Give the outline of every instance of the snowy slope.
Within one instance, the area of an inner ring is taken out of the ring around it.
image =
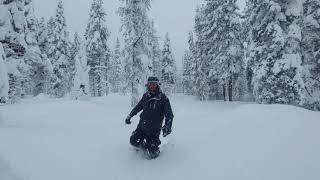
[[[239,103],[209,102],[198,102],[189,97],[177,96],[171,99],[175,115],[173,134],[170,141],[173,145],[166,146],[161,156],[157,159],[151,161],[142,159],[134,153],[128,144],[128,139],[135,126],[125,126],[123,122],[130,109],[129,104],[129,98],[115,95],[102,99],[93,99],[85,101],[51,100],[44,97],[25,101],[20,105],[0,106],[2,121],[0,128],[0,155],[6,162],[0,160],[0,174],[5,173],[11,175],[0,180],[12,180],[16,177],[33,180],[146,180],[180,179],[189,180],[199,179],[236,180],[320,180],[320,174],[320,130],[320,114],[291,106],[271,105],[254,105]]]

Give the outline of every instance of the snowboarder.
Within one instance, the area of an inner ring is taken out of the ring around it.
[[[74,98],[76,99],[74,100],[78,100],[78,99],[88,95],[85,91],[85,85],[81,84],[77,93]]]
[[[140,148],[145,148],[148,152],[151,159],[156,158],[160,153],[159,146],[161,142],[159,138],[161,131],[162,130],[164,138],[171,133],[172,122],[174,117],[168,97],[161,91],[160,86],[159,79],[156,77],[149,77],[146,85],[147,91],[137,105],[133,109],[124,122],[127,124],[131,124],[131,118],[141,111],[139,124],[136,129],[132,134],[130,138],[130,144],[135,147]],[[164,116],[165,118],[165,122],[162,128]]]

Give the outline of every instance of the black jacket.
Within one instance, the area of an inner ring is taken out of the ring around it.
[[[133,109],[130,114],[131,117],[135,116],[138,113],[142,110],[144,111],[140,114],[140,121],[138,125],[138,128],[146,133],[153,134],[160,134],[163,122],[164,116],[165,118],[165,127],[170,129],[171,130],[173,118],[174,116],[171,107],[170,102],[166,95],[161,92],[154,94],[148,92],[144,94],[142,98],[139,102]]]

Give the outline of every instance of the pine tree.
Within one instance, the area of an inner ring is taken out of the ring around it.
[[[39,47],[42,53],[42,54],[47,55],[48,53],[46,51],[47,49],[46,45],[47,47],[48,40],[47,36],[48,34],[47,23],[46,23],[44,18],[41,18],[39,21],[38,25],[37,40]]]
[[[183,88],[183,93],[189,95],[191,95],[191,87],[192,89],[191,80],[191,76],[190,67],[191,69],[192,56],[190,52],[191,51],[186,50],[184,53],[183,60],[183,76],[182,80]]]
[[[301,78],[301,57],[299,45],[300,43],[301,29],[299,23],[301,20],[301,14],[299,5],[300,1],[281,2],[256,0],[250,0],[249,2],[254,5],[251,11],[253,15],[248,20],[252,27],[250,31],[249,52],[249,61],[253,63],[253,90],[256,101],[264,103],[300,104],[303,97],[303,92],[304,85]]]
[[[48,56],[53,66],[53,71],[55,76],[52,80],[52,90],[50,94],[56,97],[63,97],[66,93],[70,92],[72,85],[70,70],[71,66],[70,59],[69,45],[70,46],[69,38],[69,34],[67,30],[66,20],[64,14],[64,9],[63,4],[61,0],[59,0],[58,5],[56,9],[56,13],[54,18],[51,18],[48,24],[48,41],[47,48]]]
[[[26,95],[36,95],[44,91],[45,81],[47,75],[50,68],[50,64],[40,50],[37,37],[39,24],[34,12],[31,0],[22,0],[18,1],[8,1],[0,2],[1,17],[0,18],[1,23],[0,26],[0,41],[3,45],[8,66],[9,66],[8,72],[10,89],[9,90],[9,96],[10,102],[15,102],[20,98]]]
[[[194,60],[194,46],[193,33],[191,32],[189,32],[189,37],[188,44],[189,46],[188,50],[185,51],[183,59],[183,72],[182,76],[183,92],[184,93],[188,95],[191,95],[192,93],[193,83],[192,78],[193,80],[192,73],[192,64],[195,63]]]
[[[150,56],[150,34],[152,26],[147,13],[151,6],[150,4],[150,0],[120,0],[126,4],[119,8],[118,12],[121,18],[122,24],[121,29],[123,33],[124,37],[125,44],[124,48],[125,60],[125,68],[127,83],[126,87],[131,89],[131,105],[134,106],[137,104],[140,98],[140,91],[144,88],[144,84],[146,76],[146,67],[152,63],[143,64],[142,59],[146,57]]]
[[[162,90],[167,94],[171,94],[175,92],[176,78],[177,69],[176,64],[172,50],[170,40],[168,32],[165,37],[164,46],[163,45],[161,64],[161,74]]]
[[[200,68],[202,63],[204,59],[202,56],[204,54],[204,50],[206,45],[205,43],[205,39],[203,35],[203,31],[206,24],[204,11],[205,7],[203,4],[201,7],[197,7],[196,11],[195,24],[195,32],[196,40],[194,44],[194,52],[192,53],[194,56],[194,61],[191,65],[191,77],[193,87],[192,91],[193,95],[197,96],[200,100],[204,100],[208,95],[204,94],[207,92],[208,86],[207,79],[204,72],[205,70],[201,68]],[[211,85],[212,87],[215,85]]]
[[[8,96],[9,87],[8,76],[6,66],[5,54],[1,42],[0,45],[0,103],[5,103]]]
[[[24,94],[29,95],[35,96],[39,94],[47,91],[48,81],[51,71],[51,65],[47,57],[41,51],[39,44],[38,37],[40,25],[39,21],[36,17],[33,7],[33,4],[31,0],[27,0],[29,1],[25,1],[24,8],[24,12],[26,19],[26,31],[25,29],[26,37],[26,41],[28,48],[24,57],[24,62],[29,66],[25,70],[22,90]]]
[[[70,56],[71,58],[75,58],[78,53],[79,49],[80,51],[81,45],[81,39],[78,33],[76,32],[75,34],[74,32],[73,41],[71,44],[70,51]]]
[[[159,39],[156,34],[157,34],[155,27],[154,29],[154,24],[152,21],[152,25],[150,35],[150,44],[149,46],[151,47],[150,52],[150,57],[152,64],[152,75],[158,77],[158,79],[161,75],[161,66],[160,62],[161,58],[161,51],[159,43]]]
[[[3,46],[8,67],[11,67],[8,69],[9,89],[9,93],[8,95],[11,102],[16,102],[21,96],[21,86],[20,81],[21,83],[22,76],[19,70],[22,67],[26,67],[26,66],[23,60],[24,55],[26,54],[27,46],[25,39],[26,21],[24,14],[24,7],[22,2],[18,2],[12,1],[4,2],[0,1],[0,10],[1,14],[0,21],[0,41]]]
[[[246,1],[246,7],[244,11],[244,13],[242,25],[242,30],[241,32],[243,41],[245,45],[245,49],[244,56],[246,64],[245,67],[245,73],[247,85],[246,84],[247,88],[248,101],[250,98],[252,102],[253,100],[253,85],[252,81],[253,79],[253,71],[254,65],[253,58],[250,58],[250,49],[254,49],[248,45],[253,45],[251,44],[253,43],[250,44],[250,33],[252,26],[249,20],[253,18],[252,16],[255,16],[253,11],[255,7],[256,9],[256,4],[252,1]]]
[[[114,53],[111,65],[110,83],[112,88],[112,92],[117,93],[119,93],[121,89],[123,80],[122,67],[121,55],[120,42],[118,38],[117,37],[116,46],[114,52]]]
[[[304,11],[303,10],[304,23],[302,36],[303,36],[302,42],[303,56],[303,65],[306,72],[304,76],[306,87],[307,94],[306,97],[306,107],[313,110],[320,110],[320,12],[320,1],[316,0],[306,0],[303,5]]]
[[[89,89],[89,68],[87,65],[87,53],[85,44],[82,42],[80,38],[77,40],[79,43],[79,48],[75,56],[75,75],[73,85],[74,83],[73,91],[76,99],[83,95],[88,93]]]
[[[41,54],[44,64],[45,68],[43,74],[45,75],[44,78],[43,87],[42,85],[43,90],[42,93],[49,94],[51,93],[51,83],[55,76],[53,72],[53,67],[51,62],[49,58],[48,57],[49,44],[48,39],[48,25],[45,21],[43,17],[39,20],[37,33],[36,37]]]
[[[200,9],[198,13],[199,14],[196,20],[197,45],[198,51],[197,57],[200,62],[197,70],[200,73],[197,82],[197,87],[199,87],[198,93],[199,99],[218,99],[221,91],[219,87],[222,87],[224,98],[229,97],[229,101],[232,101],[236,83],[240,76],[239,75],[244,65],[243,56],[243,47],[240,35],[241,27],[239,14],[237,12],[236,0],[225,0],[221,1],[207,0],[205,6]]]
[[[76,68],[77,55],[78,55],[82,44],[81,39],[78,33],[74,33],[73,40],[70,45],[69,50],[69,69],[68,67],[70,75],[69,76],[69,81],[72,82],[71,86],[74,87],[75,85],[73,84],[75,80]]]
[[[104,96],[108,94],[109,88],[108,80],[109,70],[109,66],[111,54],[107,43],[110,33],[107,28],[106,23],[106,14],[103,8],[103,0],[93,0],[90,11],[90,15],[88,23],[85,34],[85,38],[86,42],[88,63],[90,69],[89,72],[90,92],[92,96]]]

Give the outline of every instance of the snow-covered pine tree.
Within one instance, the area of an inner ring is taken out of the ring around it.
[[[304,79],[306,86],[306,99],[305,106],[310,109],[320,111],[320,0],[306,0],[303,5],[304,9],[303,14],[304,22],[302,34],[303,40],[302,38],[303,60],[303,64],[305,71]]]
[[[78,33],[76,32],[75,32],[73,37],[73,41],[70,43],[69,50],[69,71],[70,75],[69,77],[69,81],[72,82],[72,87],[76,86],[73,83],[75,82],[76,66],[76,60],[78,53],[80,50],[82,44],[80,43],[83,43]]]
[[[242,24],[242,28],[241,32],[243,41],[245,48],[244,52],[245,64],[245,73],[247,85],[247,90],[248,100],[254,101],[253,100],[253,86],[252,82],[253,76],[253,71],[254,65],[253,58],[250,58],[250,49],[255,49],[251,47],[248,46],[253,44],[251,43],[252,44],[249,43],[251,38],[249,37],[252,26],[249,20],[249,19],[253,18],[250,16],[254,16],[254,8],[256,8],[256,4],[252,1],[246,1],[246,7],[244,10],[244,14]]]
[[[219,96],[219,88],[217,88],[218,83],[223,90],[224,98],[229,97],[229,101],[233,101],[233,94],[234,86],[244,65],[243,56],[243,47],[240,35],[241,27],[239,14],[237,12],[238,8],[236,4],[236,0],[225,0],[221,1],[207,0],[205,6],[200,10],[203,15],[200,23],[196,23],[197,41],[199,50],[198,51],[198,57],[201,61],[198,71],[201,71],[201,77],[198,81],[199,93],[200,99],[217,99]]]
[[[117,39],[115,49],[114,51],[112,60],[110,64],[111,66],[110,83],[111,87],[111,91],[115,93],[119,93],[122,87],[122,82],[124,81],[123,76],[122,64],[121,55],[120,42],[118,38]]]
[[[159,38],[158,38],[156,30],[154,26],[154,24],[152,21],[152,25],[150,33],[150,45],[148,46],[152,47],[150,49],[150,57],[152,64],[152,72],[153,76],[160,77],[161,77],[161,62],[160,64],[161,58],[161,51],[159,43]]]
[[[79,43],[79,48],[75,56],[75,75],[73,85],[74,85],[73,88],[74,96],[76,99],[82,96],[87,94],[89,90],[89,68],[87,64],[87,56],[86,45],[81,41],[80,36],[78,40],[77,40]]]
[[[81,47],[80,48],[81,44],[81,39],[78,33],[76,32],[75,31],[73,38],[73,42],[71,43],[70,52],[70,56],[71,58],[75,58],[77,56],[78,52],[79,51]]]
[[[252,9],[252,16],[248,19],[252,27],[250,33],[249,49],[250,53],[249,60],[253,62],[253,90],[256,101],[260,103],[278,103],[299,105],[303,97],[303,91],[304,85],[301,76],[301,57],[299,45],[301,34],[301,27],[300,25],[302,12],[300,6],[300,0],[286,1],[275,1],[253,0],[248,1],[255,5]]]
[[[25,31],[26,35],[25,39],[28,46],[26,53],[24,57],[24,61],[27,66],[24,70],[24,77],[22,83],[22,90],[25,95],[30,95],[35,96],[39,94],[47,91],[50,75],[52,71],[52,67],[50,62],[46,55],[43,54],[39,46],[38,37],[40,25],[33,8],[33,4],[32,0],[25,0],[24,7],[24,14],[26,18],[26,29]]]
[[[37,38],[38,44],[40,49],[42,53],[42,54],[47,55],[48,53],[46,52],[47,48],[48,39],[47,37],[48,31],[47,27],[47,23],[46,23],[44,18],[42,17],[39,21],[38,27]]]
[[[207,67],[203,65],[205,57],[206,40],[204,36],[204,30],[207,25],[208,21],[206,19],[206,15],[205,10],[206,6],[204,4],[200,7],[197,7],[196,11],[195,22],[195,32],[196,40],[194,48],[194,62],[192,63],[191,72],[193,88],[193,94],[197,96],[200,100],[204,100],[208,98],[209,96],[208,94],[209,90],[209,81],[205,72],[208,72]],[[213,87],[217,87],[212,84],[210,86]]]
[[[27,45],[25,39],[26,19],[24,15],[24,2],[18,1],[0,1],[0,13],[1,11],[0,18],[0,41],[3,45],[5,56],[7,62],[9,83],[9,98],[11,102],[14,102],[21,97],[21,83],[22,76],[18,69],[21,67],[26,67],[25,62],[24,64],[23,58],[25,54],[27,49]]]
[[[6,67],[5,54],[2,45],[2,43],[0,43],[0,104],[2,103],[6,103],[6,102],[8,95],[9,87],[8,76]]]
[[[169,95],[175,92],[176,79],[177,73],[177,68],[175,59],[172,51],[171,44],[169,36],[169,33],[166,33],[166,34],[162,51],[161,66],[161,77],[162,89],[165,93]]]
[[[53,67],[51,62],[49,58],[48,57],[49,44],[48,41],[48,24],[46,23],[44,18],[39,19],[37,35],[36,36],[39,48],[43,58],[44,63],[45,61],[46,72],[44,73],[45,77],[45,80],[42,93],[49,94],[51,93],[52,83],[51,85],[52,80],[55,76],[53,72]],[[53,18],[52,21],[53,23]]]
[[[191,51],[185,50],[183,58],[183,70],[182,79],[183,89],[183,93],[187,95],[191,95],[191,90],[192,88],[190,74],[191,74],[190,69],[192,60],[192,56],[190,52]]]
[[[191,32],[189,32],[188,44],[189,46],[188,50],[185,51],[183,58],[183,72],[182,77],[183,93],[189,95],[193,94],[192,93],[193,84],[192,77],[192,65],[194,62],[194,53],[193,55],[194,50],[194,46],[193,33]]]
[[[3,46],[8,67],[9,83],[10,87],[9,92],[9,98],[11,102],[16,102],[21,97],[25,95],[36,95],[42,92],[44,88],[46,72],[50,69],[50,64],[40,51],[37,39],[38,25],[38,21],[34,14],[31,0],[22,0],[18,1],[0,1],[0,41]]]
[[[103,96],[107,95],[109,90],[108,79],[109,72],[107,71],[110,69],[109,65],[111,56],[111,52],[109,48],[107,43],[110,33],[106,25],[106,17],[107,15],[103,7],[103,0],[93,0],[90,11],[90,15],[85,34],[85,38],[86,42],[88,63],[90,69],[89,72],[89,78],[90,94],[93,96]]]
[[[125,43],[124,47],[124,51],[125,57],[124,61],[127,83],[126,87],[131,89],[131,105],[135,106],[138,102],[142,93],[141,91],[144,87],[146,72],[145,66],[150,63],[144,64],[142,59],[150,55],[150,47],[148,46],[150,41],[150,36],[149,36],[152,26],[147,13],[151,6],[150,3],[151,0],[119,0],[124,3],[124,6],[119,8],[118,12],[121,18],[122,25],[121,30],[123,33]]]
[[[305,84],[303,80],[302,54],[302,49],[301,45],[302,41],[303,17],[303,1],[299,0],[287,0],[287,2],[284,2],[284,11],[286,16],[287,22],[284,31],[286,35],[285,51],[283,57],[283,61],[276,62],[276,66],[280,66],[278,72],[286,71],[287,76],[291,77],[296,84],[289,84],[289,87],[293,87],[295,90],[296,102],[289,104],[300,105],[305,104]],[[294,70],[294,72],[291,71]]]
[[[48,55],[47,55],[51,62],[53,67],[54,78],[53,78],[51,83],[52,87],[50,94],[56,97],[63,97],[66,93],[70,92],[72,86],[72,82],[70,76],[71,76],[70,69],[71,68],[69,46],[70,48],[69,34],[67,30],[66,20],[64,14],[64,9],[63,4],[61,0],[59,0],[57,6],[55,15],[48,23],[48,36],[47,51]]]

